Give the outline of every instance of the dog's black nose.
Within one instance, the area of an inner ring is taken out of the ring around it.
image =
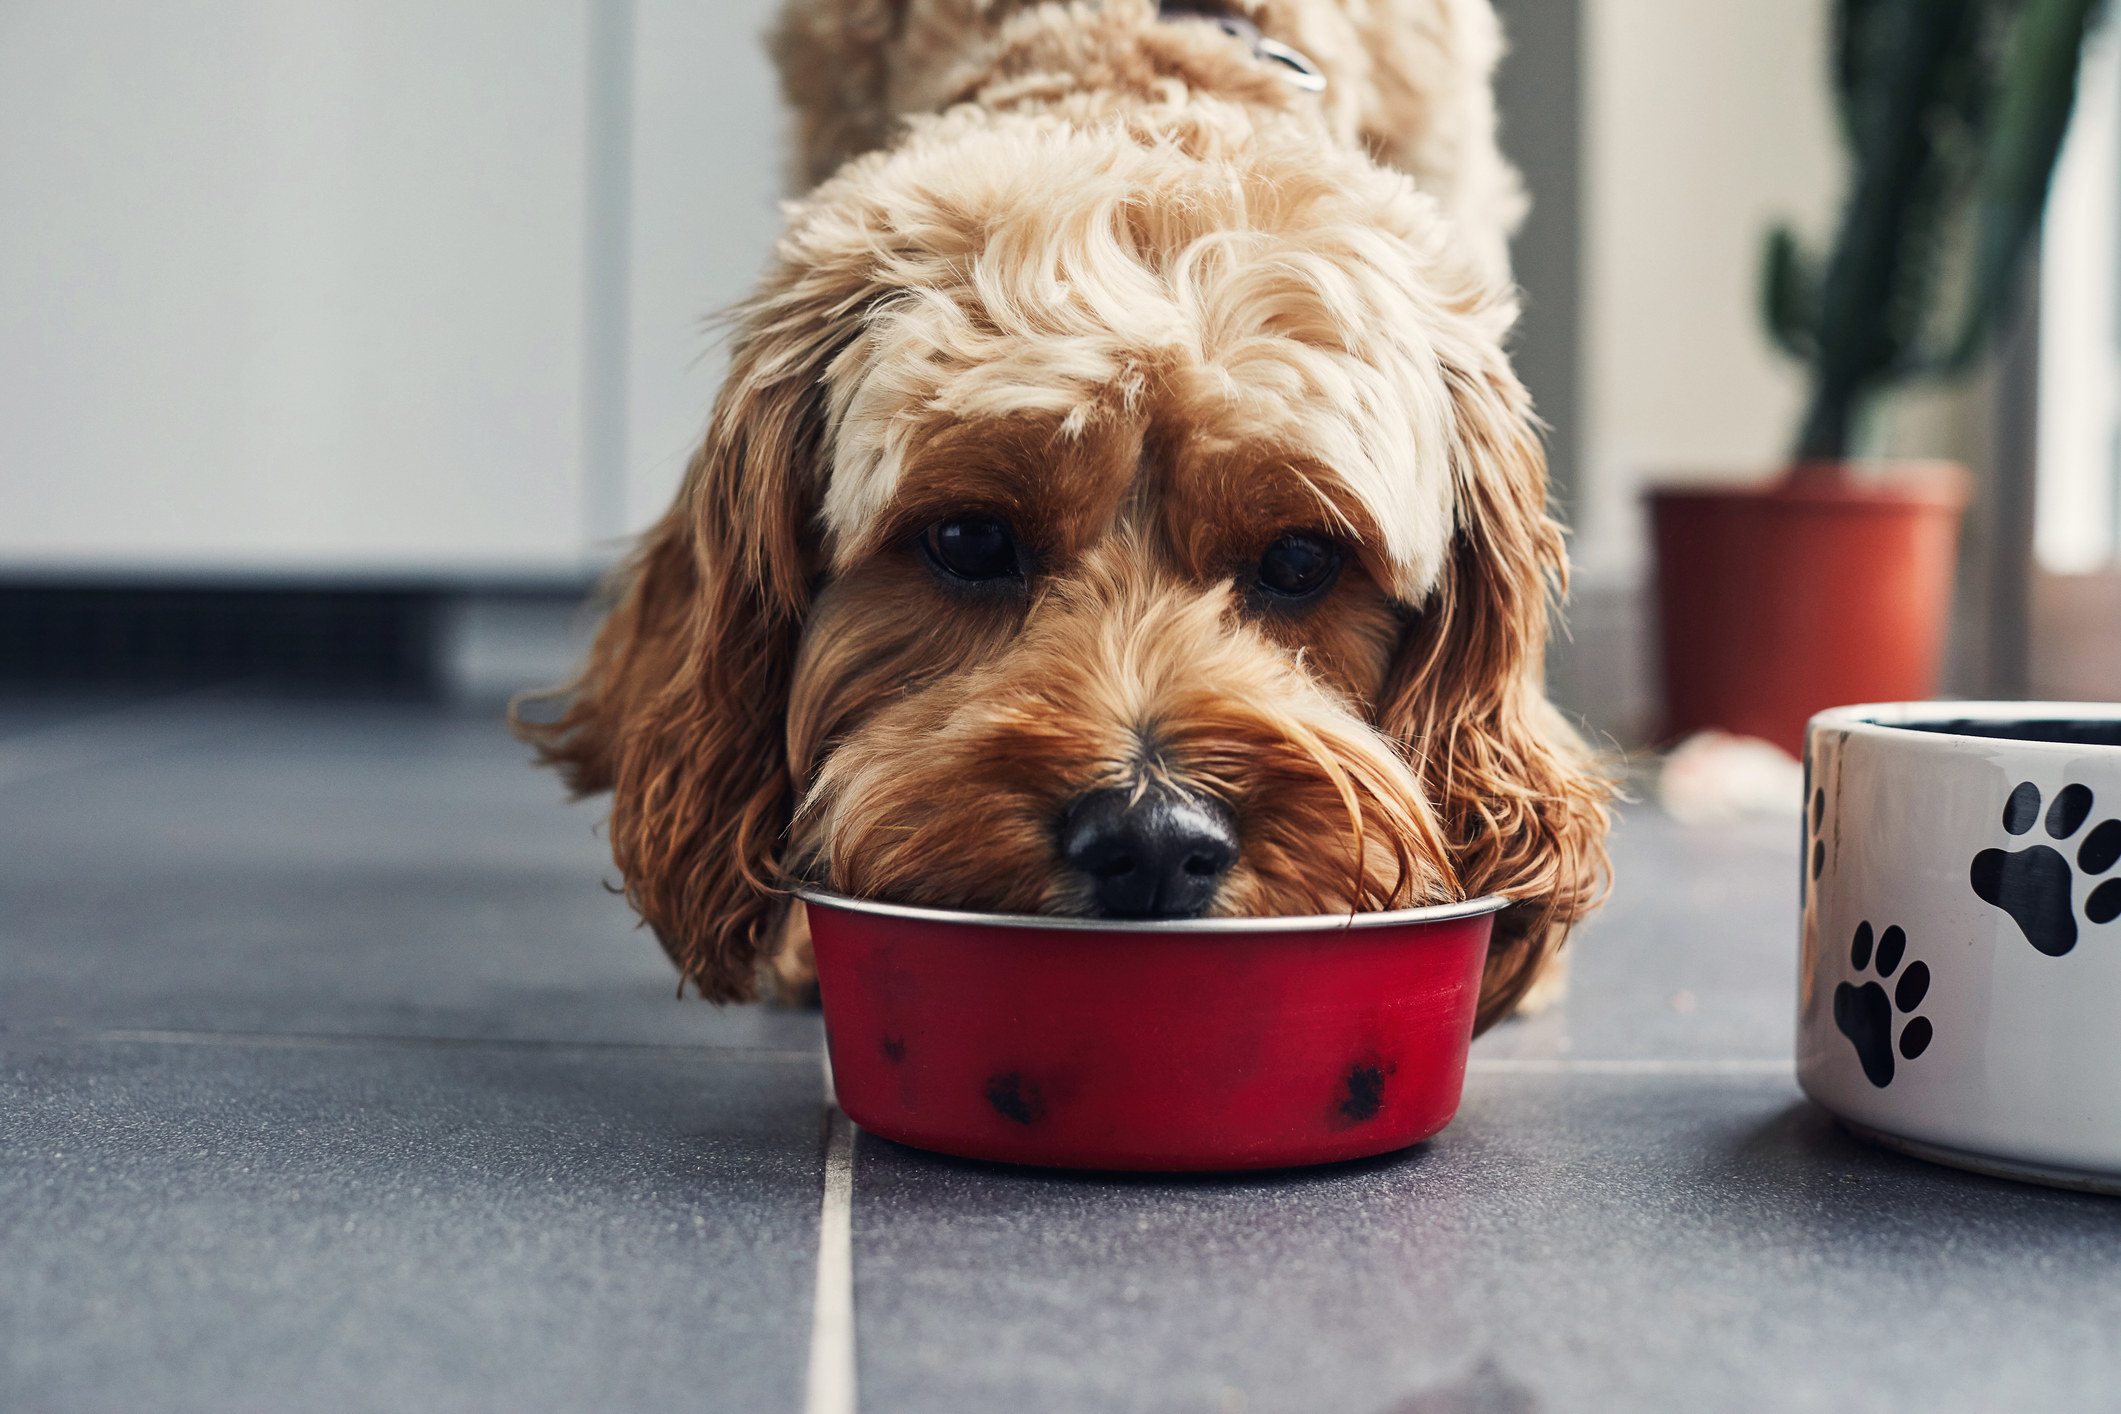
[[[1236,823],[1227,807],[1214,799],[1166,789],[1134,790],[1117,788],[1093,791],[1074,803],[1061,826],[1060,843],[1065,862],[1088,878],[1098,909],[1106,916],[1128,918],[1176,918],[1197,916],[1210,905],[1223,877],[1238,859]]]

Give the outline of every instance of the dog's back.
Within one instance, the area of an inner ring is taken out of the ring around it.
[[[1138,101],[1175,101],[1191,90],[1275,107],[1313,107],[1333,141],[1364,146],[1375,159],[1406,171],[1453,218],[1465,250],[1496,274],[1508,271],[1507,241],[1525,206],[1517,176],[1497,148],[1491,77],[1503,47],[1490,0],[1164,0],[789,0],[772,45],[798,122],[794,182],[803,190],[826,178],[854,156],[891,144],[908,118],[964,102],[1050,101],[1064,90],[1132,91]],[[1324,79],[1315,96],[1287,81],[1285,69],[1253,61],[1238,38],[1221,47],[1229,63],[1203,64],[1199,46],[1173,43],[1170,27],[1225,14],[1303,57]]]

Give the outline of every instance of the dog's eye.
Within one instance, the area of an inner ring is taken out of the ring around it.
[[[1258,585],[1270,594],[1286,598],[1304,598],[1317,594],[1332,582],[1342,564],[1343,554],[1340,547],[1322,537],[1302,532],[1291,532],[1278,537],[1265,551],[1258,567]]]
[[[922,544],[929,558],[940,570],[965,581],[984,582],[1015,576],[1020,572],[1015,542],[1008,526],[996,517],[975,514],[951,517],[934,525],[924,534]]]

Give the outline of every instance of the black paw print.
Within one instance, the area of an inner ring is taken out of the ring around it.
[[[2073,876],[2070,862],[2060,850],[2041,843],[2013,852],[1992,848],[1981,851],[1972,862],[1969,879],[1978,898],[2009,913],[2033,947],[2047,956],[2060,957],[2071,951],[2078,941],[2078,928],[2072,906]],[[2070,784],[2057,793],[2045,816],[2046,834],[2061,842],[2078,834],[2093,811],[2093,791],[2081,784]],[[2076,852],[2076,869],[2087,875],[2103,874],[2121,860],[2121,819],[2107,819],[2085,834]],[[2041,793],[2035,783],[2023,782],[2013,790],[2004,807],[2002,825],[2011,835],[2026,835],[2040,817]],[[2083,914],[2091,924],[2106,924],[2121,915],[2121,877],[2101,882],[2084,901]]]
[[[1917,959],[1902,972],[1890,998],[1880,982],[1840,983],[1835,990],[1833,1009],[1836,1026],[1852,1043],[1867,1078],[1878,1088],[1890,1085],[1895,1073],[1893,1022],[1895,1008],[1904,1015],[1921,1004],[1931,984],[1928,966]],[[1866,920],[1856,929],[1851,948],[1851,967],[1860,975],[1875,962],[1878,977],[1890,977],[1899,967],[1907,946],[1905,931],[1891,925],[1877,938],[1874,955],[1872,925]],[[1912,1016],[1900,1030],[1898,1053],[1910,1062],[1922,1055],[1933,1039],[1933,1026],[1925,1016]]]

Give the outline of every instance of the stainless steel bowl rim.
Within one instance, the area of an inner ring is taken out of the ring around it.
[[[803,902],[872,915],[931,923],[1038,930],[1154,935],[1269,934],[1353,931],[1464,919],[1497,912],[1514,902],[1503,895],[1489,895],[1471,900],[1383,912],[1300,916],[1226,917],[1173,920],[1125,920],[1043,915],[1002,914],[936,909],[854,898],[819,889],[803,888],[793,891]]]

